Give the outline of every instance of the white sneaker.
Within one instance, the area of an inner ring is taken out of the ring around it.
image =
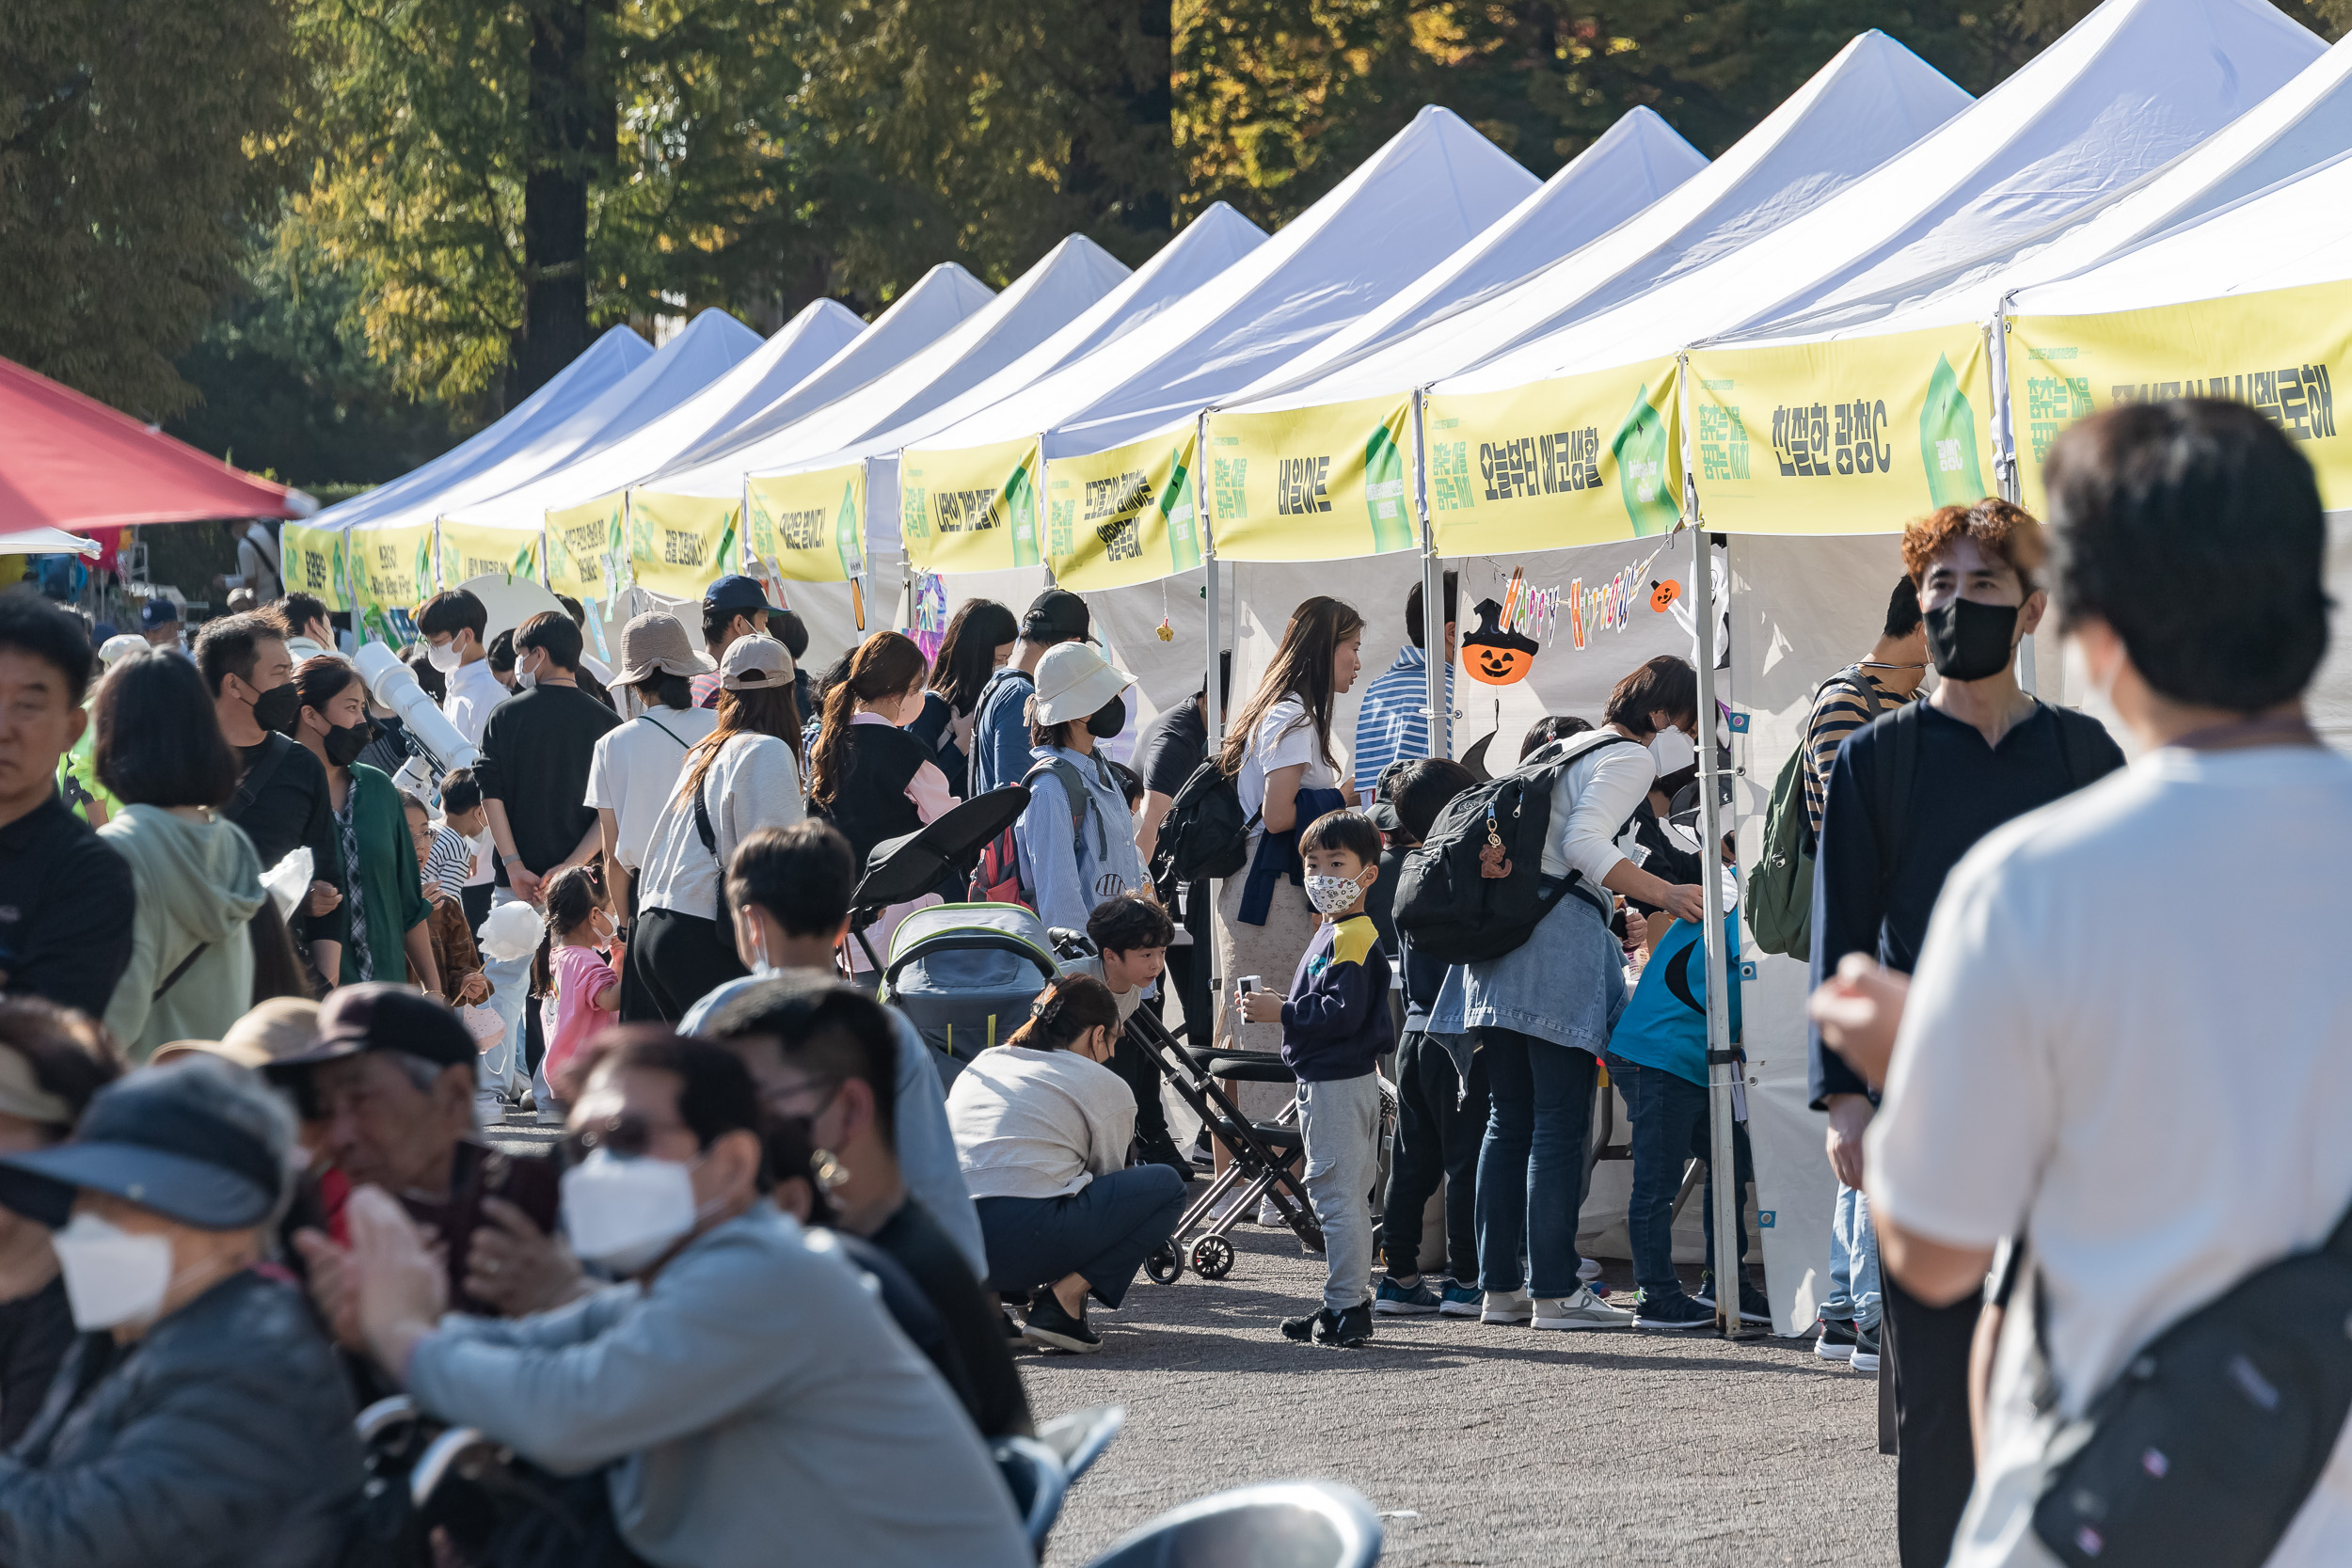
[[[1563,1298],[1542,1298],[1534,1302],[1530,1326],[1539,1329],[1591,1329],[1629,1327],[1634,1320],[1633,1312],[1607,1306],[1587,1288],[1581,1286],[1573,1296]]]
[[[1288,1228],[1289,1221],[1270,1196],[1260,1198],[1255,1223],[1262,1227]]]
[[[1595,1259],[1590,1258],[1584,1258],[1581,1259],[1577,1273],[1580,1282],[1589,1283],[1599,1278],[1602,1273],[1601,1265]]]
[[[1528,1323],[1532,1311],[1532,1300],[1524,1291],[1486,1291],[1480,1318],[1481,1323],[1513,1325]]]

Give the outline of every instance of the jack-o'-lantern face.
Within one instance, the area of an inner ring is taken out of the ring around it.
[[[1667,579],[1661,581],[1653,582],[1649,604],[1655,612],[1664,613],[1680,595],[1680,583],[1674,579]]]
[[[1461,641],[1464,668],[1474,681],[1496,686],[1514,684],[1527,677],[1539,644],[1519,632],[1502,629],[1499,625],[1501,605],[1488,598],[1473,607],[1479,626]]]

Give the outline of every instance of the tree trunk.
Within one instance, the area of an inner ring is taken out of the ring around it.
[[[589,188],[592,173],[610,147],[608,124],[613,109],[596,71],[592,15],[596,0],[531,0],[528,105],[532,151],[525,172],[522,231],[524,302],[522,325],[515,340],[507,383],[507,402],[511,407],[553,377],[589,346],[587,245]]]

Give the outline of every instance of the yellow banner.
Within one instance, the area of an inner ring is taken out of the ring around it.
[[[813,472],[782,476],[753,476],[747,483],[749,555],[763,562],[772,562],[779,577],[788,581],[845,581],[863,566],[862,533],[866,501],[865,464],[861,462]]]
[[[444,519],[439,528],[442,584],[453,586],[481,576],[500,574],[537,580],[539,577],[540,536],[537,531],[501,530],[453,524]]]
[[[1253,415],[1211,413],[1207,423],[1214,539],[1220,558],[1252,561],[1290,561],[1352,558],[1412,548],[1418,544],[1409,481],[1409,399],[1379,399]]]
[[[356,612],[412,610],[436,592],[433,553],[434,527],[430,524],[393,529],[354,528],[345,538],[345,557]]]
[[[1969,504],[1994,492],[1990,359],[1982,329],[1972,326],[1752,350],[1694,350],[1689,357],[1698,496],[1707,526],[1720,531],[1782,534],[1847,534],[1899,531],[1907,522],[1946,504]]]
[[[344,533],[340,530],[312,528],[288,523],[280,530],[281,577],[286,592],[304,592],[322,599],[331,610],[349,610],[352,607],[342,553]]]
[[[1200,526],[1196,421],[1187,421],[1181,427],[1105,452],[1052,460],[1047,468],[1047,558],[1057,584],[1077,591],[1115,588],[1166,578],[1200,565],[1203,557]]]
[[[908,560],[917,569],[931,572],[982,571],[1040,564],[1042,559],[1038,511],[1039,441],[1029,439],[963,450],[905,451],[900,457],[901,534]]]
[[[1681,480],[1676,367],[1670,363],[1550,380],[1498,393],[1427,397],[1422,410],[1428,499],[1435,547],[1443,557],[1520,552],[1669,532],[1678,520]]]
[[[553,591],[583,599],[611,600],[615,588],[608,579],[608,564],[615,566],[625,559],[626,493],[617,491],[591,502],[547,512],[545,537],[548,584]]]
[[[2009,382],[2025,501],[2039,515],[2044,507],[2042,463],[2061,429],[2092,412],[2125,403],[2201,396],[2246,401],[2280,426],[2315,467],[2324,503],[2332,510],[2352,507],[2352,443],[2340,436],[2332,403],[2333,367],[2352,361],[2352,303],[2340,284],[2321,284],[2150,309],[2077,317],[2017,317],[2008,345]]]
[[[628,511],[628,557],[635,581],[649,591],[675,598],[697,598],[718,576],[739,570],[737,536],[740,512],[740,499],[661,494],[640,490],[629,493]]]

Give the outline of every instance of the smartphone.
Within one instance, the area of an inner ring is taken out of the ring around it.
[[[1237,988],[1240,993],[1246,995],[1261,989],[1262,981],[1261,977],[1256,975],[1246,975],[1237,979]]]

